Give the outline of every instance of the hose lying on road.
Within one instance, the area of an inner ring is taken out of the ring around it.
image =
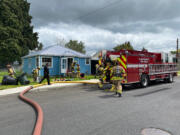
[[[52,83],[75,83],[88,84],[98,84],[100,82],[96,82],[82,81],[56,81]]]
[[[29,87],[20,93],[19,97],[24,101],[32,105],[36,110],[38,114],[36,123],[33,133],[33,135],[41,135],[43,123],[43,113],[42,109],[39,104],[32,100],[24,96],[24,94],[25,94],[32,89],[35,88],[45,85],[47,84],[45,83],[41,84],[39,84],[32,86]],[[97,82],[93,82],[77,81],[55,81],[57,82],[52,82],[52,84],[57,83],[76,83],[91,84],[97,84]]]
[[[38,104],[34,101],[24,96],[25,92],[26,93],[34,87],[31,86],[29,87],[20,93],[19,97],[24,101],[32,105],[36,110],[38,114],[36,123],[33,133],[33,135],[41,135],[43,123],[43,113],[42,109],[39,104]]]

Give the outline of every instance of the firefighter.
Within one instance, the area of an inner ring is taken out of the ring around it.
[[[49,73],[48,62],[44,67],[44,75],[40,82],[38,83],[40,83],[45,79],[47,79],[48,85],[50,85],[50,78]]]
[[[114,65],[112,69],[113,69],[113,78],[112,76],[111,80],[113,84],[112,89],[114,89],[116,96],[117,94],[120,98],[122,95],[122,85],[121,84],[122,80],[124,80],[126,75],[125,72],[125,71],[122,66],[119,65],[117,61],[118,60],[114,60]]]
[[[99,56],[99,60],[98,63],[100,67],[103,63],[103,59],[102,56]]]
[[[10,77],[11,76],[13,78],[15,78],[15,72],[13,68],[9,63],[7,66],[8,73]]]
[[[98,72],[99,68],[99,65],[97,64],[95,65],[96,69],[95,74],[95,79],[98,75],[99,77],[99,70]]]
[[[77,78],[80,78],[80,66],[81,65],[77,64],[77,70],[76,68],[77,72]]]
[[[71,65],[71,77],[74,77],[75,75],[75,70],[76,62],[73,62]]]
[[[33,70],[33,77],[34,81],[40,81],[38,80],[39,74],[39,72],[40,68],[38,66],[37,68]]]
[[[106,62],[106,66],[103,73],[103,81],[106,82],[110,82],[110,81],[112,74],[112,70],[111,63],[108,59]]]
[[[110,88],[110,85],[113,71],[112,73],[112,63],[109,58],[108,60],[107,58],[106,62],[106,66],[103,72],[103,81],[102,81],[104,85],[104,88],[107,92]]]
[[[104,71],[104,66],[102,64],[98,69],[99,80],[100,80],[99,84],[99,88],[103,88],[103,79],[104,73],[103,75]]]

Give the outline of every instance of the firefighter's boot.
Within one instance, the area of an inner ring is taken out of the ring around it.
[[[117,93],[120,98],[122,95],[122,85],[118,85],[117,89]]]
[[[101,90],[103,88],[103,84],[100,82],[99,84],[98,82],[98,86]]]

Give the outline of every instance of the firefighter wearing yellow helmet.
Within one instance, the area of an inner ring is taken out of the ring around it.
[[[15,78],[15,72],[13,68],[9,63],[7,66],[8,73],[10,77],[11,76],[13,78]]]
[[[103,81],[106,82],[110,82],[112,75],[113,71],[112,73],[112,68],[111,61],[107,60],[106,62],[106,66],[103,73]]]
[[[71,75],[69,75],[73,78],[76,77],[75,69],[76,63],[76,61],[74,61],[73,63],[72,61],[71,68]]]
[[[104,62],[102,56],[102,54],[99,54],[99,60],[97,66],[96,64],[96,68],[97,72],[96,73],[99,77],[100,82],[99,82],[98,86],[99,84],[99,88],[103,88],[103,83],[104,83],[103,79],[104,75],[104,68],[105,70],[104,66]]]
[[[38,80],[39,74],[39,72],[40,68],[38,66],[35,70],[34,68],[32,74],[33,72],[33,80],[36,81],[40,81]]]
[[[81,65],[77,64],[77,69],[76,67],[77,73],[77,78],[80,78],[80,66]]]
[[[106,59],[105,64],[105,68],[104,68],[101,80],[102,80],[102,85],[103,89],[107,91],[108,90],[110,89],[108,84],[110,84],[112,75],[112,65],[110,60],[108,59]]]
[[[103,63],[102,65],[98,67],[98,72],[100,83],[99,84],[99,88],[102,88],[103,86],[103,79],[104,73],[103,75],[104,71],[104,68]]]
[[[121,84],[123,80],[124,80],[126,75],[125,71],[122,66],[119,65],[116,59],[114,60],[112,61],[114,61],[114,65],[112,69],[113,75],[113,77],[111,79],[112,83],[113,83],[111,91],[115,91],[115,94],[119,96],[120,98],[122,95],[122,85]]]

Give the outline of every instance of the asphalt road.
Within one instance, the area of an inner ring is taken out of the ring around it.
[[[171,84],[167,83],[159,83],[146,88],[131,87],[127,87],[123,94],[122,98],[115,97],[113,93],[105,92],[97,89],[97,86],[93,85],[85,85],[63,88],[35,91],[26,94],[26,96],[38,102],[44,110],[44,116],[43,135],[140,135],[140,133],[143,128],[152,127],[168,130],[174,135],[179,135],[180,133],[180,78],[176,78],[174,83]],[[17,94],[13,95],[0,97],[0,135],[31,135],[36,117],[33,109],[28,105],[17,98]]]

